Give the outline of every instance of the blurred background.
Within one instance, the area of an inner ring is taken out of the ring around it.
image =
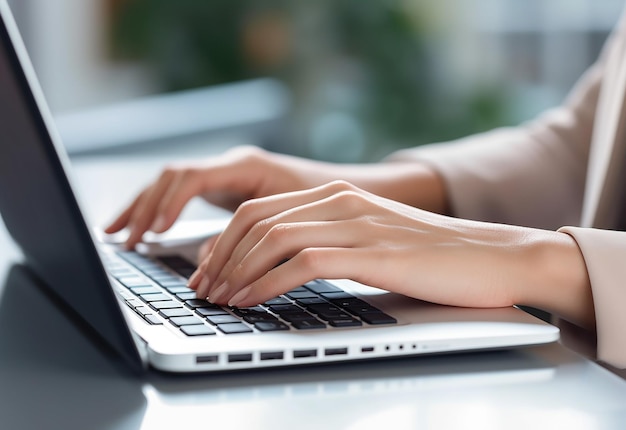
[[[250,141],[276,151],[341,162],[373,161],[398,148],[452,139],[504,125],[516,124],[560,103],[582,72],[595,60],[609,32],[618,21],[624,0],[253,0],[9,0],[46,95],[68,149],[76,155],[135,145],[180,145],[180,137],[193,136],[209,146],[221,135],[243,135]]]

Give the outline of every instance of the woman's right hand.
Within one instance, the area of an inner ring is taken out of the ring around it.
[[[377,195],[431,211],[442,213],[446,211],[445,191],[442,180],[432,168],[419,162],[404,162],[361,164],[335,164],[268,152],[256,147],[247,146],[235,148],[219,156],[194,163],[170,166],[163,171],[157,180],[143,190],[135,199],[104,231],[109,234],[128,228],[130,233],[125,246],[130,249],[142,240],[143,234],[149,230],[158,233],[164,232],[172,226],[186,204],[195,196],[201,196],[211,203],[233,211],[242,203],[250,199],[312,188],[337,180],[344,180]]]
[[[195,196],[201,196],[211,203],[232,210],[236,209],[241,203],[249,199],[308,188],[333,179],[331,172],[324,176],[324,169],[332,170],[331,165],[289,156],[270,153],[255,147],[239,147],[226,152],[222,155],[198,162],[170,166],[164,169],[156,181],[146,187],[122,213],[105,229],[105,233],[111,234],[126,228],[130,230],[126,245],[130,250],[142,240],[143,234],[149,230],[158,233],[164,232],[171,227],[187,203]]]

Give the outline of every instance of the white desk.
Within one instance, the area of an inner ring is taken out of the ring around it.
[[[0,224],[0,429],[190,429],[194,428],[255,429],[331,429],[404,428],[555,429],[624,429],[626,424],[626,381],[557,344],[519,350],[411,358],[311,367],[243,372],[218,375],[193,375],[173,376],[151,372],[141,379],[129,375],[112,354],[64,313],[37,285],[23,267],[13,264],[21,258]],[[119,207],[118,195],[110,191],[113,186],[124,185],[124,199],[136,192],[127,186],[132,180],[139,186],[158,171],[158,159],[143,158],[140,163],[110,157],[94,159],[83,158],[75,162],[80,191],[95,205],[90,208],[91,216],[103,221]],[[202,212],[192,209],[186,213],[192,217]]]

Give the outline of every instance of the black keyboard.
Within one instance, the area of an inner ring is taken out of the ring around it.
[[[219,334],[227,335],[245,333],[296,330],[312,330],[353,327],[368,325],[396,324],[397,320],[364,301],[325,281],[316,280],[296,288],[259,306],[246,308],[224,307],[196,298],[195,292],[186,286],[187,280],[196,269],[193,264],[178,256],[150,257],[133,252],[120,252],[113,255],[106,255],[102,257],[108,272],[123,286],[117,291],[128,306],[149,323],[157,325],[169,323],[188,336],[207,336]]]

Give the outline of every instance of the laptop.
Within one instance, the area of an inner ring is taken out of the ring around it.
[[[8,231],[22,250],[28,264],[56,295],[134,369],[153,368],[168,372],[210,372],[428,354],[518,347],[553,342],[559,338],[559,330],[517,308],[481,309],[458,308],[431,304],[346,280],[314,280],[259,306],[243,309],[220,307],[199,299],[185,285],[195,266],[189,255],[155,255],[126,251],[114,245],[97,242],[81,211],[68,175],[69,165],[24,46],[6,1],[0,0],[0,212]]]

